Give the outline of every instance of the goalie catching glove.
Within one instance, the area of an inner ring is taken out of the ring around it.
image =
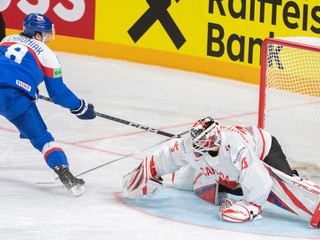
[[[222,202],[219,209],[220,214],[220,218],[225,221],[230,222],[237,223],[241,223],[246,222],[252,220],[258,220],[262,218],[261,214],[260,216],[261,211],[261,207],[245,201],[244,200],[236,202],[233,201],[233,200],[227,199],[223,201]]]
[[[132,199],[138,199],[145,195],[149,197],[155,196],[163,187],[162,181],[163,181],[161,177],[157,177],[154,162],[152,157],[150,161],[146,156],[141,164],[134,170],[123,177],[123,184],[122,188],[124,197]]]

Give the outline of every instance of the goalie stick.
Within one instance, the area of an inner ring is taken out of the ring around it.
[[[164,143],[171,140],[171,139],[175,138],[180,137],[185,134],[189,132],[188,130],[177,135],[173,135],[172,137],[165,139],[153,145],[143,149],[137,151],[127,155],[113,160],[106,163],[102,164],[90,169],[83,172],[77,175],[76,176],[76,177],[81,176],[94,170],[98,169],[102,167],[118,161],[132,156],[144,151],[148,150]]]
[[[131,126],[136,128],[145,130],[149,132],[165,136],[169,137],[178,136],[180,135],[176,135],[163,131],[153,128],[140,124],[132,122],[122,119],[105,114],[98,112],[96,112],[96,115],[99,117],[103,118],[120,123]],[[38,95],[38,98],[45,101],[52,102],[52,101],[49,97],[41,95]]]
[[[103,167],[110,164],[121,160],[132,156],[145,151],[151,149],[168,141],[169,141],[174,138],[180,137],[185,134],[189,132],[189,130],[176,135],[174,135],[171,137],[163,140],[153,145],[152,145],[140,150],[138,150],[134,152],[121,157],[110,161],[87,170],[75,176],[76,177],[78,177]],[[58,182],[36,182],[36,184],[53,184]],[[56,177],[55,180],[56,181],[60,178]]]

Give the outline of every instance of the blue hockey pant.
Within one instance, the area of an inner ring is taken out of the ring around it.
[[[54,141],[54,139],[50,132],[48,132],[47,127],[42,118],[35,103],[31,99],[24,91],[17,89],[0,86],[0,114],[9,120],[19,130],[21,139],[22,138],[30,139],[29,140],[35,149],[39,150],[43,154],[47,164],[50,168],[54,169],[54,167],[58,165],[62,165],[68,167],[68,161],[66,156],[64,152]]]

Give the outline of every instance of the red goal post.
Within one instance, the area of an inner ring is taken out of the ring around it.
[[[268,38],[263,41],[261,52],[261,60],[260,93],[258,123],[259,127],[265,129],[278,139],[292,167],[297,169],[304,175],[320,175],[320,38],[306,37],[292,37],[288,38]]]

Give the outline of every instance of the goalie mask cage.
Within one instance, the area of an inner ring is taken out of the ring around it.
[[[309,37],[292,37],[288,38],[269,38],[265,39],[262,45],[261,58],[260,95],[258,123],[259,127],[263,128],[277,138],[292,168],[297,169],[300,174],[309,176],[314,175],[320,176],[320,39]]]

